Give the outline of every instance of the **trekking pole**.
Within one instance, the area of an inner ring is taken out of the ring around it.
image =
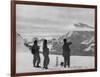
[[[16,32],[24,41],[25,43],[25,39],[20,35],[22,34],[20,34]]]
[[[56,68],[58,65],[58,56],[56,56]]]

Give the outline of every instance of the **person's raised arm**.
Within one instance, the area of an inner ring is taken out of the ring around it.
[[[73,43],[71,42],[67,43],[70,45]]]
[[[32,46],[27,43],[24,43],[25,46],[31,48]]]

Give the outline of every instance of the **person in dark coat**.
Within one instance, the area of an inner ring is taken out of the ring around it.
[[[43,45],[43,55],[44,57],[43,68],[48,69],[48,65],[50,61],[49,56],[49,48],[47,46],[47,40],[44,40]]]
[[[67,42],[67,40],[65,38],[63,41],[64,43],[62,49],[63,47],[63,53],[62,54],[64,58],[64,66],[65,68],[67,64],[69,68],[70,66],[70,47],[69,46],[73,43],[71,42]]]
[[[37,39],[36,41],[35,39],[34,44],[32,47],[32,52],[34,57],[33,62],[34,67],[41,67],[39,66],[40,62],[40,56],[39,51],[39,47],[37,43]]]
[[[40,58],[39,51],[39,47],[37,43],[37,40],[35,40],[33,46],[30,45],[26,43],[23,44],[26,46],[30,49],[33,56],[33,66],[36,67],[41,67],[39,66],[40,62]]]

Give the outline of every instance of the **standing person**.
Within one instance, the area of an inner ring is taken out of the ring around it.
[[[35,39],[34,44],[32,47],[32,51],[34,59],[33,57],[33,66],[36,67],[41,67],[39,66],[40,62],[40,56],[39,51],[39,47],[37,43],[37,39],[36,41]]]
[[[65,38],[63,41],[64,43],[62,49],[63,47],[63,54],[62,54],[64,58],[64,66],[65,68],[67,63],[68,67],[70,67],[70,50],[69,46],[73,43],[71,42],[67,42],[67,40]]]
[[[48,65],[50,61],[49,56],[49,48],[47,46],[47,40],[44,40],[43,45],[43,55],[44,57],[43,68],[48,69]]]
[[[29,45],[28,43],[24,43],[24,45],[28,47],[30,49],[33,56],[33,66],[36,67],[41,67],[39,66],[40,62],[40,58],[39,51],[39,46],[37,44],[37,40],[35,40],[33,46]]]

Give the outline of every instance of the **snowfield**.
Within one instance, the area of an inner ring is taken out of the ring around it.
[[[50,71],[65,70],[70,70],[83,69],[94,68],[94,57],[92,56],[71,56],[70,61],[70,63],[71,67],[69,68],[67,67],[65,68],[59,65],[61,64],[59,63],[63,62],[63,58],[62,55],[54,55],[50,54],[49,56],[50,58],[50,62],[48,68],[50,68],[46,70],[42,68],[43,66],[43,59],[44,59],[42,54],[40,54],[41,59],[41,63],[40,64],[41,68],[34,68],[32,63],[33,59],[33,54],[32,56],[31,52],[16,52],[16,73],[20,73],[31,72],[41,72]],[[58,65],[58,66],[55,65],[59,64]],[[58,62],[57,60],[58,58]]]

